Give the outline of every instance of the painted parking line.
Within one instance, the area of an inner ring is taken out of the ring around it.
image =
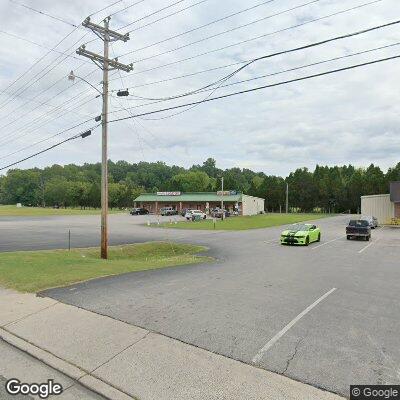
[[[382,234],[379,236],[381,237],[376,238],[376,240],[375,241],[371,241],[369,244],[364,247],[359,251],[357,252],[360,254],[362,253],[367,249],[378,242],[383,236]],[[385,227],[382,227],[380,230],[380,232],[382,232]]]
[[[314,250],[321,247],[333,242],[334,242],[341,239],[342,238],[346,236],[344,235],[343,235],[339,237],[323,243],[313,247],[312,250]]]
[[[379,238],[375,239],[377,240],[371,242],[360,250],[361,251],[358,251],[359,254],[363,252],[371,246],[373,245],[381,239]]]
[[[280,244],[280,243],[279,241],[275,239],[276,240],[264,241],[263,242],[263,243],[268,244]]]
[[[321,302],[338,288],[333,288],[327,292],[319,298],[299,314],[291,321],[280,331],[270,340],[260,350],[254,357],[251,361],[256,364],[260,362],[263,356],[282,336],[302,318]]]

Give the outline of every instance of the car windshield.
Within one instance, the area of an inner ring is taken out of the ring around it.
[[[367,227],[369,224],[367,220],[352,220],[349,222],[349,226],[358,227]]]
[[[290,227],[290,230],[295,231],[307,231],[309,230],[309,226],[308,226],[304,224],[295,224]]]

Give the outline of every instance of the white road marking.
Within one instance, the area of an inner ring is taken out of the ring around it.
[[[319,298],[317,300],[304,310],[290,322],[270,340],[266,344],[254,357],[252,360],[253,363],[259,363],[261,360],[265,352],[267,352],[285,333],[303,317],[309,312],[323,300],[336,290],[338,288],[333,288]]]
[[[314,250],[318,248],[326,245],[333,242],[338,240],[344,237],[346,235],[343,235],[335,239],[323,243],[313,247],[312,250]]]
[[[374,241],[371,241],[369,244],[364,247],[359,251],[358,250],[359,255],[361,253],[368,248],[373,245],[381,239],[379,238]]]
[[[379,235],[381,236],[374,241],[372,241],[367,245],[359,251],[358,252],[359,254],[366,250],[368,248],[373,245],[380,240],[383,236],[384,235]],[[385,227],[382,227],[381,230],[382,231]]]

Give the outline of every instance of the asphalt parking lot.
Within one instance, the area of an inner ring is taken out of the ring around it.
[[[210,264],[141,272],[99,279],[65,288],[46,291],[44,295],[163,334],[200,347],[347,396],[350,384],[400,384],[400,246],[400,229],[380,228],[374,231],[371,242],[345,240],[344,228],[349,216],[340,216],[316,221],[322,232],[322,240],[307,247],[281,246],[278,242],[281,227],[235,232],[166,230],[142,226],[146,217],[129,218],[120,215],[111,217],[111,242],[116,243],[152,240],[172,240],[203,244],[209,247],[216,261]],[[1,244],[1,250],[65,247],[65,230],[72,229],[76,243],[82,246],[98,244],[98,217],[58,217],[38,220],[1,221],[2,229],[7,225],[13,226]]]

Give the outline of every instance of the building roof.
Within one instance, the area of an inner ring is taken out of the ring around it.
[[[364,195],[360,197],[363,198],[367,198],[382,197],[388,197],[391,195],[389,194],[377,194],[375,195]]]
[[[190,192],[186,193],[180,192],[175,192],[181,194],[169,195],[164,194],[162,195],[155,193],[146,193],[141,195],[135,199],[135,201],[144,202],[153,202],[157,201],[162,202],[175,202],[179,201],[186,202],[206,202],[221,201],[222,198],[224,201],[233,202],[242,202],[242,193],[238,192],[235,194],[231,194],[222,196],[214,192]]]

